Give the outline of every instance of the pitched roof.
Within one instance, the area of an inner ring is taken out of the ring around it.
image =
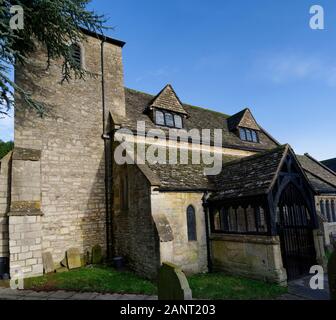
[[[309,155],[305,154],[306,155],[298,155],[297,157],[301,165],[306,172],[308,177],[316,192],[323,193],[336,193],[336,174],[331,170],[320,162]]]
[[[193,106],[184,103],[183,108],[188,114],[188,118],[184,122],[186,130],[197,129],[211,129],[211,140],[213,143],[213,135],[214,129],[222,129],[223,140],[221,145],[224,147],[255,151],[261,151],[275,148],[279,145],[267,132],[261,129],[260,134],[259,132],[260,143],[255,143],[243,141],[234,133],[229,130],[227,121],[228,115],[207,109]],[[155,97],[152,95],[126,88],[125,87],[126,107],[126,117],[123,126],[134,131],[137,129],[137,121],[145,121],[146,129],[149,130],[157,128],[148,114],[144,112],[153,101]],[[160,128],[160,129],[168,132],[168,129]]]
[[[321,163],[328,167],[330,169],[334,171],[335,173],[336,171],[336,158],[332,159],[331,159],[323,161]]]
[[[243,127],[255,130],[260,130],[260,127],[255,120],[250,110],[247,108],[230,117],[227,119],[228,123],[228,127],[231,132],[239,127]]]
[[[215,184],[218,191],[211,196],[211,200],[221,200],[231,198],[236,198],[260,195],[265,194],[268,192],[285,156],[290,148],[288,145],[284,145],[269,151],[261,153],[235,161],[227,163],[223,166],[221,174],[214,178]]]
[[[262,195],[268,192],[282,164],[282,160],[290,151],[297,160],[300,168],[301,168],[315,192],[322,194],[336,194],[335,174],[330,175],[331,172],[316,160],[306,155],[305,156],[295,155],[289,145],[283,145],[273,149],[247,157],[243,157],[223,155],[222,160],[222,170],[220,174],[216,176],[206,176],[204,171],[208,166],[203,163],[199,164],[191,164],[192,152],[188,152],[189,164],[152,164],[147,161],[145,166],[151,177],[155,177],[155,185],[160,186],[160,191],[214,191],[209,200],[219,200]],[[178,158],[181,157],[178,150]]]
[[[187,113],[184,109],[182,104],[171,85],[169,83],[168,85],[164,87],[160,93],[156,96],[152,102],[151,101],[150,107],[154,107],[163,109],[182,114],[187,115]]]
[[[192,155],[190,151],[189,153],[190,164],[177,164],[173,165],[169,164],[152,164],[146,163],[152,172],[157,176],[160,181],[160,190],[166,190],[164,191],[175,190],[186,191],[190,190],[194,191],[201,190],[215,190],[215,186],[213,183],[213,177],[204,175],[205,169],[210,166],[203,163],[199,164],[191,164]],[[238,157],[227,155],[223,155],[223,163],[225,163],[238,159]]]

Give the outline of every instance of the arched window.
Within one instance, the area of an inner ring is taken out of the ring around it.
[[[187,209],[187,223],[188,237],[188,241],[197,241],[196,221],[196,219],[195,211],[194,207],[190,205]]]
[[[82,64],[82,57],[81,46],[79,44],[75,43],[71,45],[71,55],[73,60],[76,65],[81,66]]]

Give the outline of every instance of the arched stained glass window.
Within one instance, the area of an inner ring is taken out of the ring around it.
[[[187,225],[188,237],[188,241],[197,241],[196,221],[196,216],[194,207],[191,204],[187,209]]]

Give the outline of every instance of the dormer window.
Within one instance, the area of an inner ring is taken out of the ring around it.
[[[155,113],[155,121],[156,125],[164,126],[173,128],[182,129],[183,127],[183,122],[182,118],[179,114],[175,114],[171,112],[156,110]]]
[[[252,142],[257,143],[259,143],[259,139],[258,132],[255,130],[250,129],[246,128],[239,128],[240,139],[244,141]]]

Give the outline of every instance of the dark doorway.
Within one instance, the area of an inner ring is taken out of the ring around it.
[[[277,211],[277,224],[279,235],[280,235],[283,264],[287,271],[288,280],[293,280],[308,274],[312,265],[316,265],[316,255],[313,234],[314,224],[312,219],[312,215],[303,196],[294,184],[290,183],[284,190],[280,198]]]

